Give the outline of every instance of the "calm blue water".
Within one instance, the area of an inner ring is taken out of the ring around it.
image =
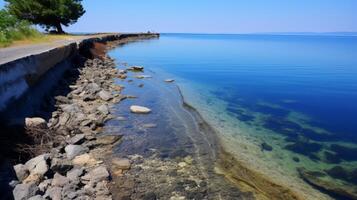
[[[128,45],[123,48],[115,50],[121,60],[136,65],[143,65],[147,68],[162,70],[180,79],[210,88],[212,97],[226,102],[228,106],[221,112],[227,112],[240,121],[266,129],[284,137],[288,145],[282,148],[317,162],[337,165],[357,161],[357,127],[357,37],[353,36],[283,35],[209,35],[187,34],[163,34],[160,39],[141,42]],[[297,113],[303,117],[299,122],[291,119],[292,113]],[[357,183],[357,179],[348,181],[346,177],[338,177],[345,181]],[[264,117],[257,120],[257,116],[249,113],[260,114]]]

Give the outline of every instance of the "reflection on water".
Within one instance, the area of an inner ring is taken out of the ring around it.
[[[356,198],[357,171],[357,112],[357,38],[353,36],[280,36],[258,35],[197,35],[174,34],[162,36],[160,40],[133,44],[113,51],[112,55],[133,64],[140,64],[157,72],[169,73],[183,89],[185,96],[221,134],[221,138],[227,149],[239,159],[248,163],[258,170],[270,175],[273,179],[284,184],[288,184],[306,193],[317,193],[312,189],[308,189],[301,179],[317,187],[345,197]],[[293,181],[285,180],[286,177],[294,177]]]

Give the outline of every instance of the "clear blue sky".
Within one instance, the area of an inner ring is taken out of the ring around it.
[[[134,32],[151,30],[161,32],[228,33],[269,32],[336,32],[340,31],[357,32],[357,0],[124,0],[84,0],[83,3],[87,13],[80,19],[78,23],[66,29],[66,31],[75,32],[114,32],[119,31],[130,32]],[[3,0],[0,0],[0,7],[4,6]]]

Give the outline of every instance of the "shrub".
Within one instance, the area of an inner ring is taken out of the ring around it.
[[[32,26],[29,22],[22,20],[17,19],[17,18],[10,14],[5,10],[0,10],[0,46],[6,46],[10,45],[13,41],[17,40],[21,40],[23,39],[41,37],[41,33],[39,32],[34,28]]]

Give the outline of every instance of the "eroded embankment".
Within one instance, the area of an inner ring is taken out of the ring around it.
[[[121,136],[100,136],[101,128],[107,120],[111,118],[109,107],[127,97],[120,95],[122,88],[114,84],[114,78],[120,76],[120,72],[116,68],[113,60],[105,56],[105,50],[110,47],[141,39],[156,37],[158,35],[133,34],[121,36],[113,36],[116,40],[106,47],[101,43],[113,40],[109,38],[105,39],[100,38],[84,41],[75,48],[71,45],[28,58],[1,67],[1,89],[2,108],[1,135],[0,176],[1,198],[8,199],[28,199],[32,197],[36,199],[48,198],[53,199],[90,199],[94,198],[111,199],[108,187],[110,176],[103,159],[105,154],[110,152],[111,146],[118,142]],[[22,82],[22,90],[14,96],[7,95],[18,89],[17,81]],[[57,58],[55,52],[63,52]],[[27,71],[26,66],[33,67]],[[13,165],[19,162],[24,164]]]

